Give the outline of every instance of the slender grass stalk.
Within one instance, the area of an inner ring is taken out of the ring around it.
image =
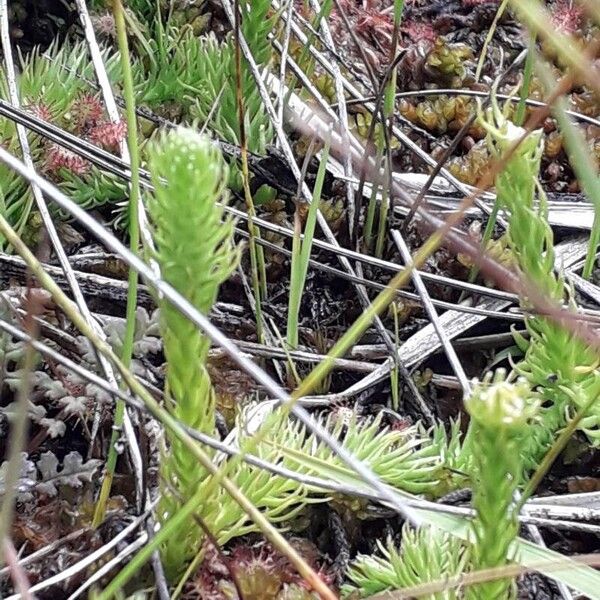
[[[582,275],[584,279],[590,279],[592,274],[596,259],[596,255],[600,244],[600,209],[595,206],[594,218],[588,244],[588,249]]]
[[[323,149],[320,163],[305,226],[303,240],[300,239],[300,220],[297,208],[295,218],[295,230],[292,245],[291,274],[286,335],[288,347],[295,350],[298,345],[298,323],[301,301],[307,275],[318,211],[329,155],[329,141],[327,141]]]
[[[248,153],[246,129],[246,114],[244,108],[240,38],[240,13],[239,0],[235,0],[234,5],[235,20],[234,33],[236,92],[236,97],[239,125],[242,170],[241,170],[244,195],[248,217],[249,246],[251,269],[251,276],[253,291],[255,296],[256,324],[258,342],[262,344],[264,340],[262,328],[262,302],[267,296],[267,286],[266,271],[263,248],[258,246],[256,240],[261,236],[253,221],[256,215],[253,199],[250,191],[248,161]]]
[[[8,455],[8,462],[4,479],[4,491],[0,511],[0,556],[4,555],[4,542],[6,537],[10,535],[18,488],[17,484],[19,479],[22,461],[22,454],[27,442],[27,434],[28,414],[33,375],[37,353],[31,343],[27,343],[21,367],[20,384],[11,425],[10,432]],[[31,335],[33,339],[36,328],[33,315],[28,314],[27,319]],[[32,304],[31,298],[28,304]]]
[[[514,384],[506,382],[504,370],[499,370],[494,375],[490,373],[473,391],[465,401],[465,406],[471,417],[470,425],[474,470],[472,477],[476,482],[473,493],[473,506],[476,512],[472,527],[474,542],[471,552],[471,566],[474,571],[504,566],[514,559],[514,544],[518,536],[518,514],[514,496],[520,482],[523,469],[521,450],[522,438],[526,436],[539,404],[524,379]],[[513,578],[500,578],[469,587],[466,591],[466,599],[473,600],[507,599],[516,597],[516,586]]]
[[[301,378],[299,374],[295,363],[291,355],[291,353],[286,342],[282,336],[281,333],[275,324],[273,324],[274,332],[278,343],[285,355],[286,359],[286,364],[288,371],[288,377],[291,376],[291,380],[295,382],[294,385],[299,385]]]
[[[140,164],[134,87],[124,14],[125,13],[121,0],[113,0],[112,8],[115,21],[123,75],[123,88],[126,108],[127,130],[127,140],[130,157],[131,180],[129,204],[129,226],[130,248],[133,253],[138,253],[140,237],[139,227],[140,177],[139,172]],[[125,408],[124,402],[118,399],[116,404],[111,437],[104,478],[96,506],[92,525],[97,528],[104,519],[111,489],[118,456],[117,445],[123,425]],[[138,282],[138,273],[133,269],[129,269],[126,311],[126,324],[121,357],[127,368],[131,362],[135,332]]]
[[[290,288],[288,302],[288,310],[286,331],[287,343],[287,347],[292,348],[296,348],[298,344],[298,324],[299,312],[302,294],[302,288],[298,285],[301,280],[301,268],[300,259],[302,243],[302,223],[298,205],[296,205],[294,216],[294,228],[292,242],[292,251],[290,267]],[[313,209],[315,203],[314,197],[308,211]]]
[[[399,374],[396,361],[390,373],[390,377],[392,400],[392,407],[395,411],[399,410],[400,403],[399,386]],[[395,352],[397,353],[400,347],[399,328],[399,320],[397,303],[393,302],[391,305],[393,313],[394,323],[394,344]]]
[[[387,230],[387,223],[392,185],[392,174],[391,155],[389,145],[386,149],[387,158],[384,172],[384,176],[379,214],[378,233],[375,250],[375,255],[381,259],[383,253]],[[397,84],[397,69],[394,68],[391,72],[385,87],[383,103],[383,113],[384,121],[383,126],[388,128],[388,140],[392,139],[393,118],[395,109],[395,96]],[[404,0],[394,0],[394,26],[390,57],[390,64],[393,64],[397,53],[399,38],[399,30],[404,8]]]
[[[372,244],[372,234],[377,203],[377,195],[380,185],[380,181],[376,180],[373,182],[363,230],[363,236],[365,251],[369,251]],[[383,156],[383,147],[384,143],[383,139],[377,139],[377,152],[375,164],[379,167],[381,164]]]
[[[302,68],[306,77],[310,78],[314,70],[315,60],[310,54],[310,48],[313,47],[314,42],[317,37],[317,32],[319,24],[322,19],[328,19],[333,5],[333,0],[325,0],[321,6],[321,8],[312,21],[312,28],[310,31],[305,44],[296,63]],[[291,97],[298,82],[297,75],[292,75],[284,101],[284,107],[288,104]],[[310,57],[307,64],[304,62]]]
[[[514,121],[517,126],[521,126],[525,123],[526,110],[527,106],[526,101],[529,95],[534,69],[534,61],[536,38],[536,34],[531,34],[529,41],[529,46],[524,66],[523,77],[520,92],[520,98],[514,116]]]
[[[197,552],[195,557],[188,565],[186,569],[180,577],[179,580],[170,595],[170,600],[177,600],[181,595],[186,585],[190,579],[198,570],[206,556],[205,547],[201,547]],[[197,511],[191,514],[191,518],[200,526],[202,520]],[[207,530],[203,528],[203,532],[212,545],[214,537],[209,529]]]
[[[164,56],[165,52],[166,29],[169,25],[170,20],[172,16],[172,12],[174,7],[174,3],[170,3],[169,9],[165,23],[163,23],[161,12],[161,0],[155,0],[155,20],[154,22],[156,30],[156,34],[154,37],[160,54]]]
[[[371,324],[374,318],[382,313],[396,297],[396,291],[409,282],[414,269],[421,268],[430,255],[441,245],[445,234],[439,229],[430,236],[414,255],[413,263],[397,274],[372,302],[329,351],[323,360],[311,371],[298,388],[292,392],[290,401],[285,405],[287,409],[300,398],[309,394],[314,388],[331,370],[335,363],[335,359],[343,356],[360,338]]]
[[[389,196],[390,188],[389,184],[390,178],[389,161],[386,160],[385,165],[381,193],[381,198],[379,206],[378,225],[378,231],[375,248],[375,255],[380,259],[383,255],[383,251],[386,238],[387,226],[387,218],[389,210],[389,206],[390,200]]]
[[[477,66],[475,76],[475,81],[479,81],[483,68],[487,54],[488,47],[492,40],[500,19],[503,15],[510,0],[503,0],[498,9],[484,41],[479,60]]]

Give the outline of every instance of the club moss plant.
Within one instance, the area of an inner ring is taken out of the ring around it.
[[[525,380],[519,380],[513,383],[506,381],[504,370],[499,370],[494,374],[490,373],[479,383],[475,385],[472,392],[465,400],[465,406],[471,418],[470,431],[473,471],[473,507],[477,515],[472,523],[473,543],[471,550],[471,569],[477,570],[506,566],[514,557],[514,544],[518,535],[518,505],[514,496],[522,482],[523,464],[521,449],[529,436],[540,402]],[[466,597],[472,600],[506,599],[516,597],[516,587],[511,578],[495,578],[467,588]]]
[[[203,126],[207,126],[223,140],[236,144],[240,144],[240,131],[236,92],[236,69],[235,48],[232,34],[220,42],[212,32],[199,37],[189,25],[178,28],[168,24],[157,28],[156,35],[148,40],[149,54],[135,61],[136,89],[141,102],[155,109],[171,105],[185,122],[194,120]],[[244,103],[248,151],[264,153],[266,146],[273,138],[272,128],[253,76],[245,60],[242,60],[241,86]],[[259,66],[270,63],[272,51],[268,36],[275,23],[269,0],[259,0],[242,6],[241,32]]]
[[[223,217],[227,168],[217,147],[208,140],[187,129],[180,129],[163,135],[149,150],[149,161],[155,191],[148,204],[162,277],[179,291],[202,313],[207,314],[215,301],[219,286],[232,272],[238,262],[238,253],[232,242],[233,222]],[[210,342],[184,315],[165,301],[160,301],[162,337],[168,366],[166,379],[168,404],[173,416],[196,430],[211,435],[215,432],[215,398],[206,363]],[[161,473],[165,483],[159,514],[163,522],[169,519],[183,502],[192,497],[206,473],[179,440],[172,438],[162,460]],[[187,522],[179,534],[170,538],[163,549],[165,565],[172,572],[180,569],[195,550],[201,537],[200,529]]]
[[[519,269],[547,297],[558,304],[567,302],[576,317],[577,307],[562,275],[555,273],[555,259],[553,234],[547,219],[547,201],[537,179],[539,171],[543,147],[541,129],[530,133],[508,121],[494,97],[486,116],[480,115],[480,122],[487,132],[487,145],[494,156],[500,156],[520,140],[519,145],[495,181],[498,206],[504,212],[509,224],[507,235],[510,248],[517,258]],[[530,341],[516,335],[516,341],[525,354],[524,359],[514,366],[514,370],[528,381],[531,387],[540,389],[544,401],[539,424],[523,452],[526,458],[525,469],[534,469],[574,410],[589,405],[592,398],[600,394],[600,375],[598,358],[595,352],[570,331],[542,315],[531,314],[526,317],[525,323],[530,336]],[[579,427],[596,446],[600,442],[600,402],[592,403]],[[527,298],[520,298],[524,309],[532,308]]]
[[[390,590],[400,589],[431,582],[454,576],[458,576],[465,570],[468,556],[465,545],[457,538],[436,528],[427,526],[415,529],[405,524],[402,533],[402,544],[399,550],[390,539],[386,545],[378,542],[378,555],[359,555],[353,563],[348,574],[349,582],[342,587],[343,598],[366,598]],[[438,600],[457,600],[463,597],[460,589],[449,588],[438,593],[422,597]]]
[[[523,459],[520,449],[531,434],[539,406],[539,399],[523,378],[513,382],[506,380],[504,370],[499,370],[494,374],[490,373],[480,382],[474,380],[472,393],[465,399],[465,406],[471,418],[465,449],[468,448],[469,459],[462,462],[467,469],[473,491],[472,504],[475,514],[470,526],[471,536],[470,542],[462,541],[438,529],[426,526],[415,530],[408,525],[404,527],[399,550],[391,541],[385,546],[379,543],[379,555],[357,557],[348,574],[351,583],[343,587],[344,593],[367,597],[384,591],[404,588],[452,578],[468,571],[474,572],[504,567],[516,559],[515,550],[518,533],[518,505],[516,494],[523,484]],[[514,597],[516,588],[513,578],[492,577],[484,582],[469,586],[464,589],[450,587],[424,597],[435,599],[452,600],[456,598],[507,600]]]

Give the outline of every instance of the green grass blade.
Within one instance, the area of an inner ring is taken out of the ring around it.
[[[292,248],[290,292],[289,296],[286,334],[288,347],[294,349],[298,344],[298,321],[301,301],[306,279],[310,258],[319,205],[329,156],[329,150],[330,142],[328,141],[323,150],[306,222],[303,240],[300,240],[299,233],[295,233]]]

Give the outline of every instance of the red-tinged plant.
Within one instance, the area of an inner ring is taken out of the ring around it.
[[[391,431],[404,431],[409,428],[413,426],[413,422],[410,418],[406,416],[402,416],[401,418],[395,418],[390,427]]]
[[[391,38],[394,28],[394,24],[391,15],[383,13],[375,9],[370,9],[361,11],[356,22],[356,32],[364,36],[368,35],[378,38],[384,37],[389,42],[391,42]]]
[[[35,103],[24,107],[30,114],[36,118],[47,122],[51,122],[53,118],[52,112],[46,104],[42,103]]]
[[[88,134],[90,141],[106,150],[117,151],[121,142],[124,140],[127,132],[127,125],[125,121],[120,121],[116,123],[105,122],[100,123],[91,129]]]
[[[574,34],[581,26],[583,21],[584,13],[583,8],[575,3],[568,0],[558,0],[554,5],[551,16],[551,23],[557,31],[566,34]]]
[[[310,598],[310,586],[296,571],[288,559],[269,543],[261,542],[257,544],[244,543],[237,546],[227,555],[217,553],[210,543],[205,544],[205,558],[197,574],[186,586],[187,597],[215,600],[283,600],[289,598]],[[318,574],[327,585],[334,584],[334,577],[326,568],[320,565],[319,552],[313,544],[305,540],[300,543],[290,540],[296,549]]]
[[[199,599],[206,600],[230,600],[237,599],[238,595],[234,586],[227,580],[219,580],[207,570],[201,570],[193,579],[186,583],[182,597],[183,600],[195,600]]]
[[[401,31],[405,37],[405,41],[414,43],[425,42],[433,43],[437,37],[437,33],[431,24],[423,21],[411,20],[407,20],[401,28]]]
[[[271,598],[275,599],[283,584],[286,572],[290,567],[288,561],[271,547],[266,545],[255,547],[243,545],[235,548],[232,553],[229,563],[230,569],[238,584],[243,598],[249,600],[259,600]]]
[[[47,151],[44,163],[44,171],[49,174],[56,175],[61,169],[65,169],[73,174],[81,176],[89,172],[91,166],[89,162],[72,152],[56,144],[51,144]]]
[[[83,134],[86,130],[99,124],[102,120],[104,116],[104,109],[100,100],[97,96],[87,93],[83,93],[76,99],[71,106],[71,113],[74,120],[74,126],[78,133]]]
[[[110,13],[106,13],[92,17],[92,23],[96,33],[100,37],[107,40],[114,40],[116,37],[116,30],[114,16]]]

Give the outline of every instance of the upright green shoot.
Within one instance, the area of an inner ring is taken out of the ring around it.
[[[255,299],[256,325],[258,341],[263,344],[262,321],[262,301],[267,297],[267,289],[266,270],[263,249],[256,244],[260,234],[253,221],[256,215],[253,199],[250,190],[250,178],[248,164],[248,154],[246,124],[246,113],[244,108],[243,87],[243,77],[240,38],[240,18],[239,1],[235,0],[234,4],[235,18],[234,34],[235,50],[235,61],[236,101],[238,118],[242,168],[241,172],[244,195],[248,217],[248,224],[252,286]]]
[[[529,46],[525,62],[523,74],[523,78],[520,89],[520,98],[515,112],[514,121],[517,126],[521,126],[525,123],[526,108],[527,106],[526,101],[529,95],[530,87],[533,74],[534,59],[536,38],[535,34],[531,34],[529,42]]]
[[[165,135],[149,149],[149,161],[155,192],[148,205],[157,249],[156,257],[163,278],[180,292],[202,313],[207,314],[215,301],[220,284],[227,279],[237,264],[238,254],[233,245],[233,222],[224,218],[225,186],[227,179],[227,168],[219,151],[210,141],[189,130],[182,129]],[[159,300],[164,351],[167,362],[167,397],[168,407],[173,416],[194,429],[212,436],[215,428],[215,396],[206,366],[210,342],[190,321],[168,302]],[[170,448],[164,452],[161,466],[164,488],[159,509],[159,518],[164,523],[170,520],[181,507],[181,503],[193,497],[207,473],[179,439],[170,436]],[[177,574],[196,553],[202,538],[202,531],[193,523],[186,522],[165,543],[162,550],[165,566],[169,575]]]
[[[528,342],[519,336],[515,340],[526,355],[514,368],[516,372],[526,378],[532,387],[539,387],[545,402],[540,412],[542,417],[539,424],[528,439],[522,453],[527,457],[526,470],[534,469],[553,443],[557,431],[564,426],[572,410],[589,406],[589,412],[580,422],[579,429],[584,431],[593,444],[600,444],[600,406],[589,402],[589,398],[597,396],[600,390],[600,374],[596,352],[570,331],[542,315],[530,315],[525,322],[531,338]],[[547,218],[547,202],[538,180],[542,150],[542,130],[525,135],[525,130],[508,121],[498,106],[496,99],[492,96],[492,107],[488,110],[488,119],[480,121],[488,132],[488,146],[493,154],[501,155],[521,139],[520,145],[496,179],[497,199],[509,222],[508,241],[522,271],[549,299],[561,304],[567,299],[575,311],[574,301],[568,295],[563,277],[555,274],[555,256],[553,244],[553,233]],[[527,298],[521,298],[522,305],[528,309],[531,305]]]
[[[501,369],[493,375],[489,372],[487,377],[474,388],[470,396],[465,399],[465,406],[471,417],[469,436],[471,440],[474,486],[473,506],[477,515],[472,523],[473,545],[471,552],[471,564],[473,571],[505,566],[515,559],[514,547],[518,534],[518,507],[515,501],[515,494],[521,481],[523,468],[522,453],[522,442],[527,435],[539,403],[524,380],[512,384],[506,381]],[[467,600],[504,600],[516,597],[516,586],[514,580],[506,578],[492,580],[467,588],[466,595]]]
[[[377,195],[379,188],[379,178],[374,178],[372,185],[363,232],[363,239],[366,252],[371,248],[376,205],[377,205]],[[377,153],[375,163],[380,168],[383,156],[383,148],[384,142],[379,135],[376,141],[377,145]]]
[[[389,150],[388,147],[386,164],[382,189],[382,194],[379,215],[378,232],[375,250],[375,254],[378,258],[382,256],[386,237],[387,221],[390,200],[389,195],[390,191],[391,169]],[[387,122],[382,125],[388,128],[391,133],[395,104],[395,96],[397,84],[397,70],[393,69],[386,84],[384,96],[383,115]],[[399,29],[404,7],[404,0],[394,0],[394,30],[392,44],[392,51],[390,59],[390,64],[394,61],[398,46],[399,36]]]
[[[496,224],[498,215],[501,205],[501,201],[497,196],[496,198],[491,211],[488,217],[481,242],[481,247],[485,249],[492,238]],[[468,280],[470,283],[474,282],[477,277],[479,270],[477,266],[473,265],[469,271]],[[497,82],[495,82],[491,91],[492,97],[494,97],[497,92]],[[493,144],[488,135],[488,143],[492,145]],[[499,10],[499,12],[502,8],[502,5]]]
[[[321,159],[305,226],[303,239],[301,240],[299,227],[295,227],[292,250],[290,285],[286,335],[289,348],[294,349],[298,347],[298,325],[301,301],[309,265],[317,216],[329,155],[329,139],[322,151]],[[299,215],[297,209],[295,219],[299,224]]]

